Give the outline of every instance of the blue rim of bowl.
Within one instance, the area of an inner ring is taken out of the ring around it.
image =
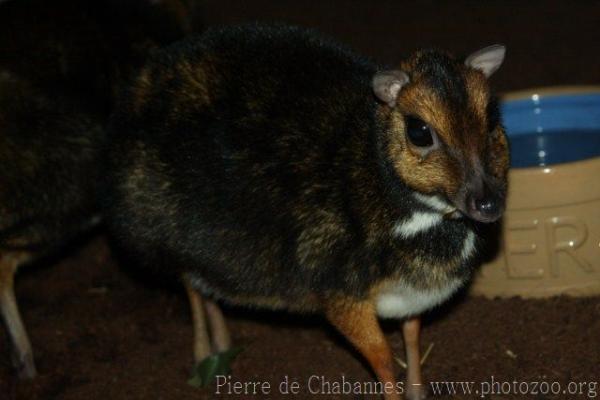
[[[600,131],[600,86],[565,86],[534,89],[508,93],[501,96],[503,118],[509,140],[527,148],[513,149],[513,159],[511,163],[513,168],[542,167],[548,165],[582,160],[600,156],[600,139],[590,132]],[[539,149],[541,154],[548,150],[548,159],[535,157]],[[565,133],[574,138],[581,141],[575,143],[565,137]],[[583,143],[591,140],[589,144]]]

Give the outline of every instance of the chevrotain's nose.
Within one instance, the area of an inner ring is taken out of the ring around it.
[[[499,212],[499,207],[498,202],[491,198],[483,198],[475,201],[475,206],[477,210],[483,214],[488,215],[495,215]]]
[[[487,195],[489,196],[474,197],[476,196],[471,197],[468,202],[471,216],[475,219],[482,222],[492,222],[496,220],[501,216],[502,212],[502,208],[499,200],[493,196]]]

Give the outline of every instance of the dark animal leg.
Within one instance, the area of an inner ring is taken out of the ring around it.
[[[384,386],[388,386],[391,390],[386,390],[384,396],[386,400],[399,400],[400,396],[396,391],[396,382],[391,350],[385,338],[378,322],[374,306],[369,302],[355,302],[349,299],[328,303],[326,314],[328,319],[357,349],[363,355],[370,365],[379,380]]]
[[[421,322],[420,317],[414,317],[403,322],[402,329],[405,346],[407,365],[406,398],[409,400],[416,400],[425,399],[427,391],[423,385],[421,373],[421,362],[419,346],[420,336],[420,330]]]
[[[14,292],[14,276],[19,266],[31,257],[26,253],[6,253],[0,255],[0,310],[5,325],[7,329],[11,347],[11,356],[13,364],[20,378],[34,378],[37,374],[34,362],[32,348],[25,328],[19,312]]]

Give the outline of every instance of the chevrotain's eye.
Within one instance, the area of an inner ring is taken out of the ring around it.
[[[406,130],[408,138],[412,144],[418,147],[431,147],[434,143],[433,130],[424,121],[420,119],[415,117],[410,116],[406,118]]]

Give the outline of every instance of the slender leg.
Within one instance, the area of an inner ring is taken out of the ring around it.
[[[426,391],[422,381],[421,370],[419,345],[420,335],[420,330],[421,322],[420,317],[413,317],[403,322],[402,328],[406,354],[407,362],[406,398],[409,400],[418,400],[426,398]]]
[[[0,255],[0,310],[4,323],[7,328],[11,347],[11,357],[14,365],[20,378],[34,378],[37,374],[34,362],[32,348],[25,328],[19,312],[14,292],[14,276],[19,266],[30,257],[25,253],[8,253]]]
[[[231,341],[224,317],[220,308],[216,302],[204,298],[204,305],[209,322],[210,329],[213,348],[213,351],[217,353],[229,350],[231,346]]]
[[[205,358],[210,355],[211,351],[203,305],[203,300],[200,294],[190,285],[185,278],[184,282],[191,308],[193,325],[194,341],[194,361],[197,363],[201,361]]]
[[[400,396],[396,391],[396,383],[391,350],[382,332],[378,322],[374,306],[368,302],[357,302],[347,299],[345,301],[333,302],[327,306],[326,315],[328,319],[357,349],[365,358],[384,387],[389,386],[391,390],[385,390],[385,400],[399,400]]]

